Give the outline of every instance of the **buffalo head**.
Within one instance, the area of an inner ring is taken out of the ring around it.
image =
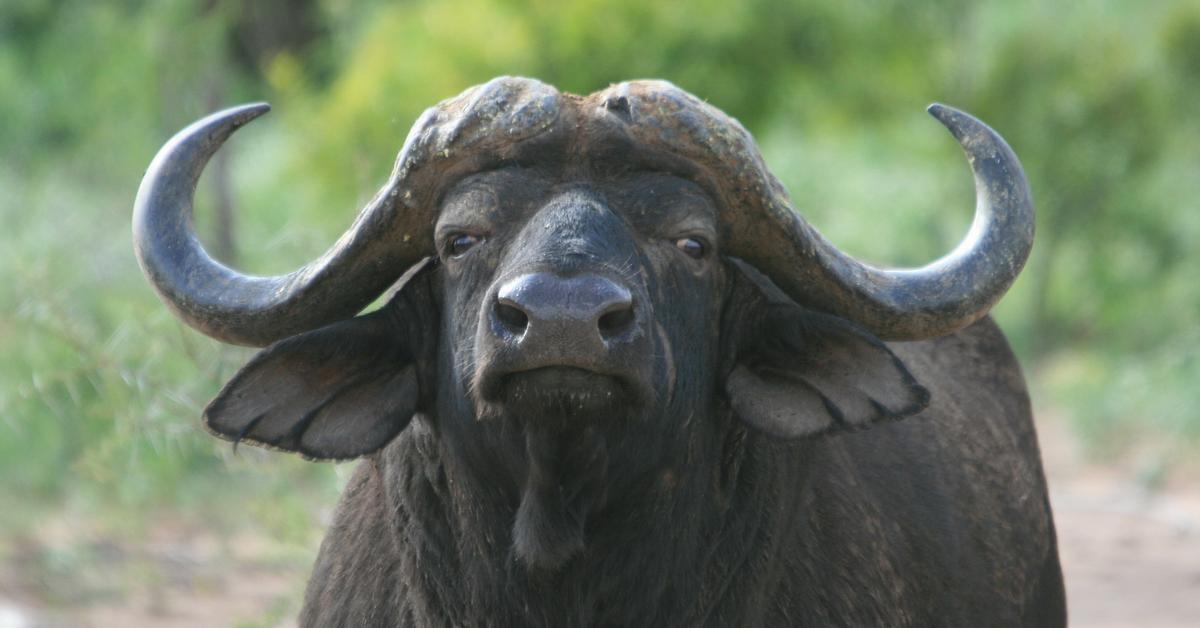
[[[1001,138],[973,117],[937,104],[929,109],[962,143],[976,175],[978,202],[973,228],[958,249],[923,269],[887,271],[858,262],[833,247],[795,212],[786,193],[764,165],[751,137],[735,120],[666,82],[626,82],[587,97],[569,96],[533,79],[500,78],[427,110],[409,134],[390,179],[331,250],[294,273],[275,277],[247,277],[214,261],[203,250],[190,227],[191,200],[202,166],[233,130],[267,110],[262,104],[220,112],[182,131],[158,154],[139,191],[133,228],[139,260],[158,292],[181,319],[218,340],[269,347],[253,359],[206,409],[206,423],[215,433],[324,459],[353,457],[378,451],[413,422],[486,497],[513,505],[515,551],[529,565],[553,568],[582,548],[584,520],[616,504],[660,491],[708,493],[732,473],[724,464],[744,425],[788,440],[910,415],[925,407],[929,396],[881,340],[926,339],[954,331],[981,317],[1011,284],[1029,252],[1033,236],[1032,205],[1021,167]],[[368,315],[354,316],[407,272],[388,305]]]

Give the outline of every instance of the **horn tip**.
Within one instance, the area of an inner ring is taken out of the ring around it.
[[[271,105],[266,102],[254,102],[234,107],[224,112],[217,114],[222,117],[232,118],[235,126],[241,126],[263,115],[271,110]]]
[[[986,126],[969,114],[953,107],[936,102],[929,105],[925,110],[951,132],[961,143],[968,137],[977,133],[990,131]]]
[[[961,112],[954,108],[937,102],[934,102],[927,106],[925,111],[948,127],[951,123],[951,119],[957,114],[961,114]]]

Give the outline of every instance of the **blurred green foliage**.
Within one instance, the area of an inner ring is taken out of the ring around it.
[[[529,75],[582,94],[628,78],[657,77],[671,80],[744,121],[805,215],[832,240],[855,255],[888,264],[922,264],[951,249],[969,224],[973,194],[969,172],[955,143],[920,109],[934,99],[972,111],[1000,131],[1024,161],[1038,202],[1038,241],[1030,264],[997,313],[1026,363],[1041,413],[1067,416],[1097,452],[1115,451],[1146,438],[1169,443],[1163,456],[1182,455],[1200,441],[1200,246],[1200,117],[1200,3],[961,1],[724,2],[417,0],[403,2],[162,0],[7,0],[0,10],[0,398],[0,526],[33,527],[45,516],[96,515],[183,511],[231,525],[249,509],[279,535],[302,539],[311,533],[314,510],[330,504],[339,482],[332,468],[227,446],[199,429],[199,410],[250,353],[218,345],[177,323],[153,295],[135,264],[129,241],[129,213],[140,176],[161,143],[194,118],[226,105],[264,98],[278,110],[229,142],[239,268],[264,274],[290,270],[328,247],[385,177],[409,127],[423,108],[501,73]],[[215,230],[212,176],[202,182],[197,221],[205,234]]]

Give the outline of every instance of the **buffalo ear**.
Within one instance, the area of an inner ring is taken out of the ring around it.
[[[261,351],[230,380],[203,412],[208,430],[235,443],[246,442],[297,453],[309,459],[336,460],[353,458],[380,450],[407,426],[421,401],[419,362],[427,349],[415,330],[429,321],[416,310],[429,308],[427,278],[419,275],[411,278],[390,302],[381,310],[284,339]]]
[[[930,393],[919,384],[900,359],[880,340],[847,320],[805,309],[785,297],[762,273],[735,259],[734,297],[749,302],[738,308],[743,323],[737,341],[735,361],[725,381],[725,390],[734,413],[751,426],[782,439],[795,439],[834,431],[865,429],[877,421],[900,419],[926,409]]]

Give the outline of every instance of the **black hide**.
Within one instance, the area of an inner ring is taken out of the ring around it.
[[[560,154],[554,166],[512,166],[467,177],[443,197],[436,233],[440,256],[411,273],[383,310],[282,341],[265,350],[231,381],[205,413],[216,433],[325,459],[366,455],[343,497],[310,581],[301,623],[308,626],[418,625],[423,626],[1062,626],[1065,613],[1051,518],[1023,378],[1002,336],[989,319],[936,341],[885,344],[850,322],[797,306],[754,268],[722,255],[713,202],[698,184],[660,172],[608,170]],[[617,297],[587,301],[580,286],[602,286]]]

